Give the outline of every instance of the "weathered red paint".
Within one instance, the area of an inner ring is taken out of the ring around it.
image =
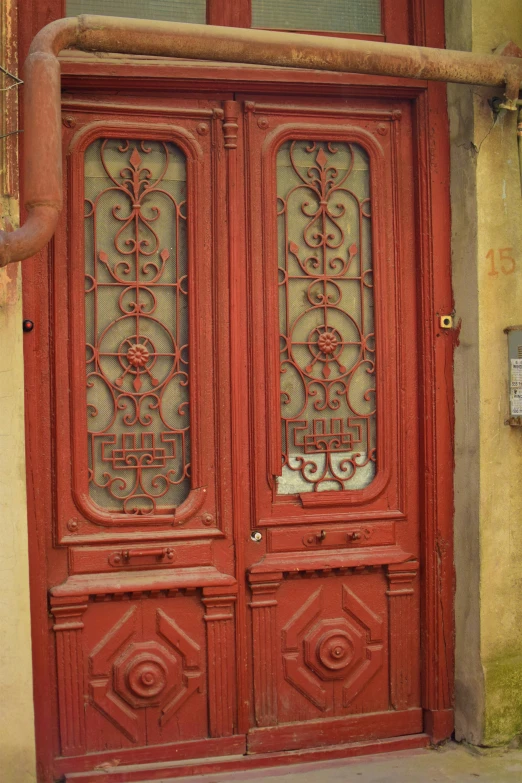
[[[67,209],[48,255],[25,268],[25,312],[37,325],[26,337],[28,462],[37,732],[41,782],[74,772],[87,782],[118,760],[106,777],[121,781],[280,763],[287,748],[298,761],[421,746],[428,730],[436,741],[452,732],[452,667],[452,626],[451,473],[451,338],[438,332],[438,313],[451,312],[448,238],[447,149],[443,85],[306,74],[289,83],[285,71],[227,68],[218,77],[211,67],[191,66],[177,76],[168,63],[157,68],[152,90],[149,65],[64,63],[63,135],[67,159]],[[200,456],[209,491],[201,508],[179,526],[103,526],[73,496],[74,465],[83,459],[81,423],[74,433],[71,402],[83,391],[75,357],[82,344],[82,153],[90,138],[123,132],[183,142],[194,161],[195,209],[211,210],[214,242],[200,244],[200,285],[190,293],[200,315],[191,328],[201,331],[199,365],[195,372],[194,405],[201,405]],[[382,485],[362,490],[355,507],[328,496],[319,502],[281,502],[267,490],[267,431],[278,423],[266,424],[268,365],[264,360],[265,331],[274,328],[273,305],[259,294],[271,288],[259,261],[264,231],[269,231],[263,267],[270,262],[270,181],[264,194],[258,184],[272,176],[271,156],[285,124],[304,134],[351,134],[367,144],[375,160],[373,187],[382,203],[374,234],[382,260],[400,246],[394,270],[380,270],[393,294],[379,295],[380,323],[398,336],[382,347],[389,401],[381,388],[387,469]],[[296,688],[345,687],[316,662],[310,669],[305,659],[344,619],[355,616],[369,627],[365,645],[374,671],[356,698],[357,716],[347,708],[332,721]],[[180,708],[180,721],[157,723],[157,705],[137,708],[128,683],[145,653],[167,680],[180,675],[193,688]],[[133,568],[117,569],[108,561],[126,550],[148,552]],[[373,545],[347,544],[348,536],[370,526]],[[123,700],[126,709],[106,719],[100,710],[108,700]],[[156,552],[173,548],[177,559],[169,566]],[[202,760],[210,755],[237,757],[211,766]],[[187,662],[174,650],[181,630]],[[308,626],[299,611],[305,604],[310,615],[321,611]],[[264,531],[261,543],[250,541],[251,529]],[[173,100],[164,93],[182,89],[185,94]],[[76,661],[77,678],[62,663]],[[119,643],[118,662],[107,652]],[[405,672],[412,678],[411,688],[403,689]],[[183,760],[188,763],[168,769],[163,765]],[[206,512],[218,523],[202,524]],[[125,711],[138,717],[126,725]],[[316,535],[317,546],[302,542]]]
[[[249,770],[254,771],[259,768],[270,768],[304,764],[321,760],[324,771],[324,761],[330,761],[334,766],[340,760],[362,756],[426,748],[429,744],[429,738],[426,733],[392,739],[358,742],[342,746],[296,751],[289,753],[285,751],[251,755],[242,755],[245,749],[237,744],[227,758],[219,759],[213,742],[207,740],[207,756],[199,761],[182,763],[172,761],[172,751],[168,751],[161,769],[155,768],[152,763],[145,761],[132,767],[119,768],[101,760],[96,771],[76,772],[74,780],[80,783],[142,783],[145,775],[148,780],[164,780],[166,773],[170,779],[177,777],[207,775]],[[154,761],[159,761],[164,756],[161,747],[154,750]]]

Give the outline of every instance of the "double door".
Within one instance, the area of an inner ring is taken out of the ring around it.
[[[55,774],[79,773],[118,758],[118,765],[285,751],[422,733],[420,614],[422,582],[420,563],[418,250],[414,227],[414,160],[411,107],[407,100],[234,96],[222,99],[120,97],[105,103],[85,95],[66,107],[67,212],[53,248],[53,509],[47,548],[47,587],[52,618],[48,651],[55,691]]]

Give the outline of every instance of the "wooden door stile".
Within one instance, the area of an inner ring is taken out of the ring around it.
[[[246,734],[249,723],[249,685],[248,681],[249,663],[247,640],[246,600],[244,584],[245,561],[244,557],[245,521],[249,515],[249,463],[248,454],[249,412],[245,400],[249,398],[249,374],[247,362],[248,324],[246,309],[246,268],[243,262],[245,224],[242,167],[244,152],[240,124],[240,104],[234,100],[224,101],[223,129],[227,176],[227,216],[230,307],[229,312],[230,374],[232,438],[231,455],[232,472],[231,479],[235,556],[237,580],[240,587],[238,595],[236,627],[236,645],[238,701],[238,734]]]

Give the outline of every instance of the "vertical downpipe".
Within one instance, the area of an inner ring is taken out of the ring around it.
[[[522,103],[518,107],[517,126],[518,154],[521,188],[522,192]]]

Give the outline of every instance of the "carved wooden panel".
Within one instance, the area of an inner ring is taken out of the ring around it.
[[[99,581],[100,591],[88,596],[76,595],[74,579],[61,589],[63,596],[53,595],[51,600],[57,644],[57,663],[62,753],[66,756],[91,751],[178,742],[206,737],[228,737],[235,733],[236,724],[235,639],[235,607],[237,588],[233,581],[216,573],[225,585],[211,584],[198,590],[194,587],[175,587],[168,589],[154,588],[152,581],[143,581],[143,589],[133,589],[127,575],[128,590],[113,594]],[[96,579],[80,576],[75,579],[89,580],[95,591]],[[174,586],[176,577],[169,577]]]
[[[273,579],[252,585],[253,647],[256,693],[256,722],[258,726],[272,726],[285,722],[346,715],[355,712],[375,712],[388,709],[387,638],[388,622],[386,600],[386,583],[381,569],[348,577],[310,578],[305,574],[301,577],[285,579],[279,586]],[[272,704],[272,692],[277,699],[276,705]]]
[[[329,702],[327,690],[319,681],[342,681],[342,707],[347,707],[381,667],[383,662],[383,621],[344,584],[343,588],[342,607],[347,616],[327,619],[323,618],[323,586],[314,592],[283,629],[283,651],[285,679],[293,684],[298,690],[323,711],[327,709]]]
[[[154,707],[158,708],[157,722],[162,729],[184,703],[196,691],[202,692],[203,674],[201,670],[201,648],[161,609],[156,609],[156,639],[149,641],[135,641],[138,637],[136,625],[139,613],[138,606],[132,606],[109,633],[101,640],[89,656],[89,683],[91,704],[134,742],[138,742],[140,721],[137,710]]]
[[[90,751],[140,746],[207,737],[206,672],[206,648],[201,600],[195,595],[166,599],[125,600],[116,602],[91,602],[85,614],[80,652],[71,676],[80,688],[85,683],[81,701],[81,713],[85,712],[85,750]],[[65,712],[70,712],[73,703],[67,688],[64,692]],[[62,689],[67,670],[59,664],[59,682]],[[55,628],[60,639],[60,628]],[[62,744],[68,735],[62,735]]]

